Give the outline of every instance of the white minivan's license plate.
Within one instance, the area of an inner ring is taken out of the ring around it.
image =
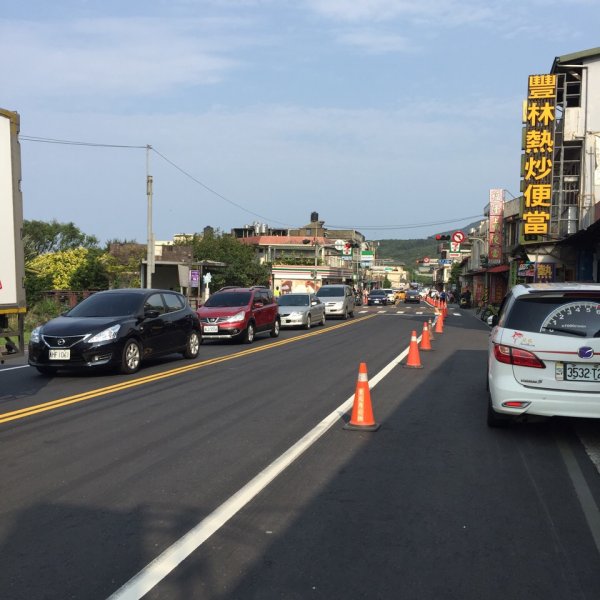
[[[203,332],[206,333],[218,333],[218,325],[205,325],[203,328]]]
[[[579,363],[566,363],[564,366],[564,370],[565,380],[570,381],[600,382],[600,365],[586,365]]]
[[[49,352],[49,360],[70,360],[70,349],[50,349]]]

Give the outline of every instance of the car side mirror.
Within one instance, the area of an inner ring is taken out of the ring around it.
[[[264,303],[261,301],[258,300],[254,302],[254,307],[259,308],[264,306]]]
[[[157,318],[160,314],[159,310],[153,309],[146,309],[144,312],[144,317],[147,318]]]
[[[313,300],[312,302],[311,300],[311,305],[314,306],[318,304],[319,303],[315,300]]]

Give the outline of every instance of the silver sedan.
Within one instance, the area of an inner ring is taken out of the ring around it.
[[[325,324],[325,305],[316,295],[308,293],[291,293],[280,296],[277,300],[279,307],[279,311],[281,323],[281,327],[303,327],[308,330],[315,323]]]

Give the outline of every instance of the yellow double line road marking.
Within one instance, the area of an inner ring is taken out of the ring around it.
[[[220,357],[209,359],[159,373],[126,381],[106,387],[96,389],[37,405],[6,413],[0,414],[0,424],[23,418],[106,395],[116,392],[137,387],[209,366],[279,347],[319,335],[325,334],[337,329],[343,328],[373,317],[377,315],[370,315],[358,318],[324,329],[317,330],[289,339],[276,341],[262,346],[258,346]]]

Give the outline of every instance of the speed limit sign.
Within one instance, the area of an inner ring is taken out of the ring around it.
[[[466,236],[464,232],[460,231],[457,231],[452,234],[452,241],[459,244],[463,242],[466,238]]]

